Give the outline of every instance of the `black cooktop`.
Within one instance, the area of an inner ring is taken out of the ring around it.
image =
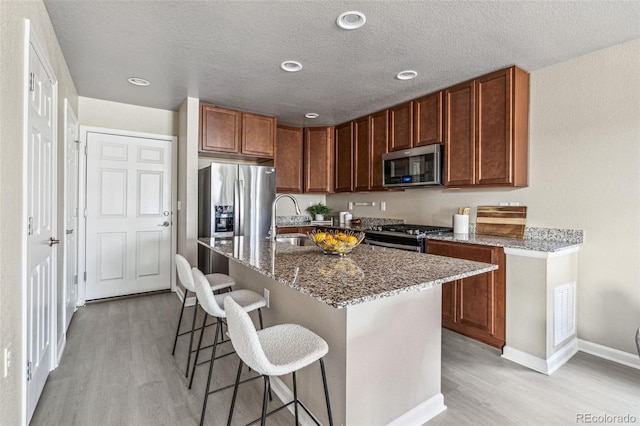
[[[427,233],[443,233],[452,232],[453,228],[449,227],[439,226],[422,225],[410,224],[392,224],[388,225],[375,226],[370,230],[377,232],[388,232],[401,233],[411,235],[415,235]]]

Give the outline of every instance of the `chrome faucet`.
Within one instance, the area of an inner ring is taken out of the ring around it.
[[[269,233],[269,237],[271,241],[275,241],[276,237],[276,207],[277,203],[281,198],[286,197],[290,198],[293,201],[297,215],[300,215],[301,213],[298,203],[294,196],[290,194],[281,194],[276,197],[272,203],[272,208],[271,225]]]

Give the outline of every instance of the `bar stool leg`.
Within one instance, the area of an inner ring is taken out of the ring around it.
[[[323,383],[326,402],[329,420],[329,426],[333,426],[333,422],[331,408],[329,395],[326,377],[325,365],[324,364],[323,358],[320,358],[319,362],[320,362],[322,374]]]
[[[261,426],[265,426],[266,422],[267,405],[268,401],[268,396],[270,389],[270,383],[269,376],[263,376],[264,380],[263,404],[262,410],[261,425]]]
[[[185,290],[185,292],[183,298],[181,310],[177,327],[172,351],[172,355],[175,355],[175,351],[179,334],[180,327],[183,316],[188,290]]]
[[[199,304],[198,306],[197,295],[196,298],[194,308],[191,331],[190,336],[189,348],[186,368],[185,375],[185,377],[188,377],[188,375],[193,346],[193,338],[195,331],[196,321],[198,309]],[[202,329],[201,332],[202,333],[204,329]]]
[[[200,426],[203,426],[209,394],[210,385],[214,364],[215,356],[216,354],[217,342],[221,327],[221,321],[217,321],[213,347],[212,351],[206,389],[205,390],[202,413],[201,414]],[[192,380],[193,378],[193,372],[192,374]]]
[[[240,379],[243,365],[245,364],[243,362],[240,358],[240,361],[236,378],[232,400],[228,418],[227,426],[231,425],[232,418],[234,410],[239,384]]]
[[[195,370],[198,360],[204,333],[206,321],[207,320],[208,314],[205,312],[204,318],[198,344],[198,347],[196,352],[196,356],[193,364],[189,386],[188,388],[191,389],[193,383]]]
[[[299,425],[298,408],[297,386],[296,374],[295,370],[292,374],[293,378],[293,383],[294,403],[295,421],[295,425],[297,426]]]

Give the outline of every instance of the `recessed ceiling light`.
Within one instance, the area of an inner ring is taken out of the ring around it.
[[[356,11],[348,11],[350,12],[345,12],[339,15],[336,22],[339,27],[346,30],[350,30],[357,29],[363,26],[366,22],[366,18],[364,14],[360,12]]]
[[[408,80],[412,79],[416,77],[418,73],[416,71],[410,70],[400,71],[396,76],[396,78],[400,80]]]
[[[149,81],[142,78],[136,77],[130,77],[132,78],[128,78],[128,82],[131,84],[138,86],[149,86],[150,84],[150,82]]]
[[[280,66],[282,70],[289,72],[296,72],[302,69],[302,65],[300,62],[288,60],[289,61],[286,61],[282,62]]]
[[[315,119],[319,117],[319,114],[317,113],[309,113],[305,114],[305,117],[309,119]]]

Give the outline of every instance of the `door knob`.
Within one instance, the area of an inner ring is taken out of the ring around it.
[[[61,240],[55,239],[52,237],[50,237],[49,241],[49,245],[52,246],[55,244],[59,244]]]
[[[167,221],[166,221],[161,224],[160,224],[156,226],[169,227],[170,225],[171,224]]]

